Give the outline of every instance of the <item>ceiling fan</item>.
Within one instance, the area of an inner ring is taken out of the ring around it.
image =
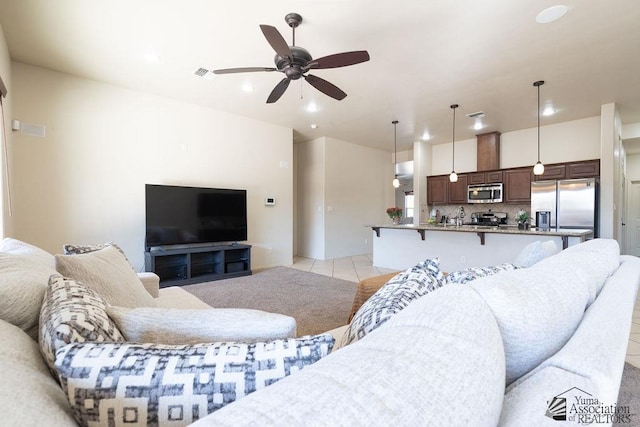
[[[276,53],[274,59],[275,67],[250,67],[213,70],[213,74],[224,74],[254,72],[267,72],[278,71],[284,73],[286,77],[277,84],[267,99],[266,103],[274,103],[283,95],[292,80],[297,80],[302,77],[310,84],[321,92],[337,100],[342,100],[348,95],[335,85],[321,78],[307,73],[313,69],[325,69],[343,67],[368,61],[370,57],[367,51],[357,51],[345,52],[314,59],[306,49],[295,45],[295,30],[303,20],[300,14],[290,13],[285,16],[285,20],[292,29],[293,33],[293,39],[292,46],[289,46],[281,34],[275,27],[267,25],[260,25],[263,34]]]

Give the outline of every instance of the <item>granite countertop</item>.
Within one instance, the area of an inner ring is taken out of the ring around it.
[[[562,236],[587,238],[593,236],[593,230],[587,229],[569,229],[559,228],[543,229],[531,228],[524,230],[518,229],[518,225],[503,225],[499,226],[477,225],[465,225],[459,226],[453,225],[436,223],[438,224],[422,224],[418,226],[412,224],[390,225],[373,225],[372,228],[398,229],[433,231],[463,232],[512,234],[533,235]]]

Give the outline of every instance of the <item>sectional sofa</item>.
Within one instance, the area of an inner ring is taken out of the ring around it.
[[[428,290],[415,297],[403,293],[398,310],[385,309],[385,322],[371,327],[371,304],[365,303],[353,319],[361,321],[318,336],[293,338],[296,324],[289,318],[268,313],[218,313],[180,288],[159,289],[156,276],[142,277],[147,295],[129,295],[124,303],[149,296],[153,303],[148,307],[115,307],[104,296],[77,284],[97,273],[75,265],[105,254],[116,260],[112,247],[98,254],[52,255],[22,242],[6,239],[0,247],[0,411],[7,425],[91,425],[103,403],[102,423],[120,425],[123,419],[138,425],[228,425],[477,425],[558,426],[558,419],[571,423],[600,422],[608,424],[625,414],[602,412],[615,407],[640,276],[640,259],[620,255],[616,240],[598,239],[576,245],[525,268],[514,268],[456,283],[448,283],[433,264],[414,275],[428,278]],[[215,367],[248,366],[216,358],[222,354],[236,358],[250,355],[251,375],[235,370],[215,371]],[[116,403],[103,397],[106,392],[128,388],[141,390],[142,395]],[[237,389],[239,376],[245,389],[229,401],[223,378],[228,373]],[[99,274],[107,283],[133,276],[120,268],[121,276]],[[177,331],[161,329],[167,319],[180,319]],[[66,310],[80,301],[89,305],[69,316]],[[255,337],[224,345],[241,332]],[[221,329],[215,332],[217,321],[206,322],[207,315],[221,316]],[[192,340],[173,344],[189,335],[189,324],[198,332]],[[261,366],[262,353],[268,353],[273,366]],[[264,378],[266,372],[273,372],[280,368],[280,377]],[[146,374],[155,389],[138,381]],[[178,389],[166,386],[168,380],[181,384]],[[135,399],[145,399],[144,411]],[[217,410],[204,416],[213,403]],[[248,327],[238,329],[236,319]],[[384,301],[382,291],[375,302]]]

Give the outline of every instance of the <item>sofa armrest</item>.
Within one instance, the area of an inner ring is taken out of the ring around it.
[[[157,298],[159,295],[159,276],[152,272],[142,272],[137,274],[143,285],[147,291],[153,298]]]

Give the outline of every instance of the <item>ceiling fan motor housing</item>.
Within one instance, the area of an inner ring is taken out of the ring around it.
[[[311,54],[304,48],[296,46],[290,46],[292,58],[290,62],[288,57],[283,57],[276,54],[274,60],[277,69],[284,72],[289,79],[296,80],[303,76],[303,70],[312,59]]]

